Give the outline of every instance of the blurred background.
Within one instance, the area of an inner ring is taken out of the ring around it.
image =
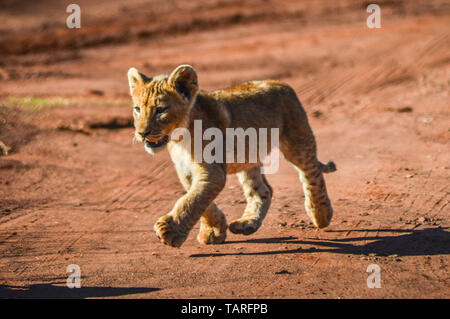
[[[394,84],[400,84],[420,77],[419,70],[424,66],[445,64],[448,50],[448,27],[446,23],[450,9],[448,1],[380,1],[382,29],[369,29],[366,24],[368,2],[352,0],[331,1],[315,0],[311,1],[223,0],[199,1],[168,0],[96,1],[76,1],[81,9],[81,29],[68,29],[66,25],[68,1],[49,0],[37,1],[15,0],[1,0],[0,5],[1,95],[85,95],[94,89],[103,91],[106,96],[118,96],[127,94],[123,79],[128,66],[135,66],[147,74],[168,72],[178,64],[190,62],[200,73],[201,85],[204,89],[213,89],[252,79],[273,79],[288,80],[301,94],[306,101],[318,103],[341,94],[363,94]],[[27,93],[23,92],[25,84]]]

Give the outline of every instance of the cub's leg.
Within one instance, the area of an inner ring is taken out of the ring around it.
[[[198,241],[203,244],[219,244],[224,242],[226,238],[226,231],[228,227],[224,213],[212,202],[208,207],[200,218],[200,229],[197,238]]]
[[[240,234],[249,235],[257,231],[261,225],[264,218],[265,217],[270,205],[272,196],[272,189],[265,177],[261,174],[259,166],[237,173],[238,178],[243,188],[247,203],[244,213],[241,218],[234,221],[229,225],[230,231],[236,234]]]
[[[300,179],[302,183],[305,197],[305,208],[308,215],[311,219],[316,227],[321,228],[327,227],[331,222],[333,211],[327,192],[323,172],[330,172],[336,170],[333,161],[326,164],[319,162],[316,156],[316,145],[314,137],[310,129],[304,132],[302,139],[294,142],[281,142],[280,148],[284,155],[295,167],[299,173]]]
[[[197,239],[200,243],[205,244],[219,244],[224,242],[226,238],[226,231],[228,227],[225,216],[221,210],[212,202],[208,207],[200,218],[200,230]],[[191,172],[181,165],[176,167],[176,171],[179,178],[182,184],[186,191],[189,191],[192,183],[192,177]]]
[[[189,177],[181,178],[183,184],[188,192],[178,200],[170,213],[158,219],[154,226],[154,230],[162,242],[174,247],[180,247],[187,237],[189,232],[205,212],[207,216],[204,221],[210,223],[220,221],[218,210],[213,210],[214,205],[210,206],[215,198],[225,186],[226,176],[225,166],[221,164],[214,164],[192,163],[191,174]],[[215,236],[206,236],[207,229],[204,236],[211,238]]]

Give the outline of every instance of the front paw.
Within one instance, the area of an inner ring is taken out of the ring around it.
[[[169,245],[173,247],[180,247],[186,239],[188,234],[186,231],[184,231],[178,222],[174,220],[173,216],[169,215],[164,216],[160,217],[154,226],[154,230],[162,243]]]

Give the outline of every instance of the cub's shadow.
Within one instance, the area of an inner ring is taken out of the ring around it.
[[[93,287],[69,288],[61,281],[62,286],[51,284],[35,284],[27,286],[20,286],[0,285],[0,298],[5,299],[7,298],[12,299],[79,299],[93,297],[93,298],[106,297],[114,297],[132,294],[145,293],[160,290],[159,288],[148,288],[126,287]]]
[[[328,231],[328,233],[363,233],[363,237],[349,237],[335,236],[342,238],[330,239],[316,239],[308,238],[304,240],[299,240],[295,237],[253,239],[242,241],[231,241],[226,244],[238,243],[245,244],[301,244],[314,246],[307,249],[302,248],[252,252],[226,253],[196,254],[190,255],[190,257],[214,257],[236,255],[268,255],[319,252],[327,252],[331,253],[359,255],[375,254],[378,256],[387,256],[395,254],[399,256],[408,256],[441,255],[450,254],[450,232],[446,231],[449,227],[442,228],[429,228],[418,230],[392,229],[365,229],[343,230]],[[395,235],[380,235],[387,233],[392,233]]]

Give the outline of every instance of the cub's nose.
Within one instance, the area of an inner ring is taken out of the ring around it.
[[[148,131],[142,132],[138,132],[138,133],[143,139],[150,134],[150,131],[146,130]]]

